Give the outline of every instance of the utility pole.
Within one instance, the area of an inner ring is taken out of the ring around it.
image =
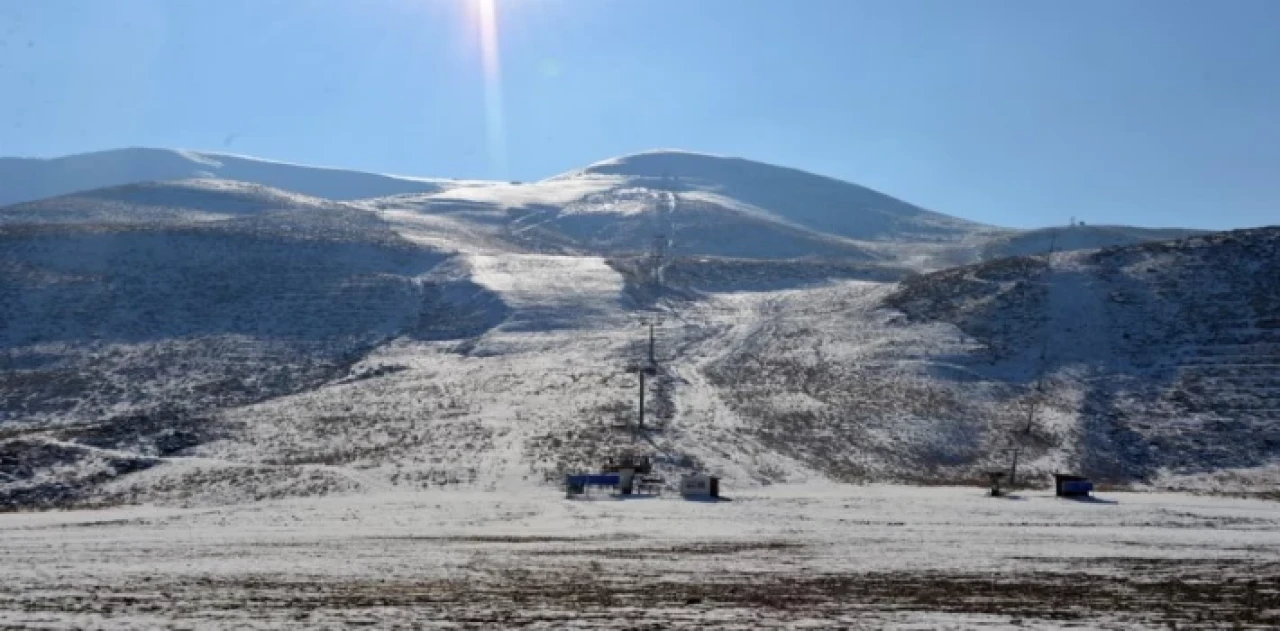
[[[647,352],[647,361],[642,360],[641,362],[628,365],[626,371],[638,373],[638,414],[636,428],[636,433],[643,432],[645,428],[645,411],[646,377],[656,375],[658,371],[657,366],[655,349],[656,345],[655,330],[655,321],[651,319],[647,321],[649,334]],[[635,437],[633,433],[633,442]]]
[[[654,285],[656,289],[660,289],[664,281],[663,274],[663,268],[667,239],[665,235],[660,233],[653,237],[649,254],[650,282]]]
[[[633,365],[627,367],[627,372],[635,372],[638,376],[638,414],[636,426],[633,435],[633,443],[637,434],[644,431],[645,427],[645,406],[646,384],[646,375],[651,375],[656,374],[656,366],[651,364],[649,365]]]
[[[639,372],[639,396],[638,419],[638,432],[644,432],[645,397],[645,377],[646,369],[642,368]],[[633,433],[633,443],[635,439],[635,435]]]
[[[655,334],[654,336],[655,327],[654,323],[650,320],[649,325],[648,363],[650,367],[656,367],[655,350]]]
[[[1022,431],[1014,435],[1014,439],[1015,445],[1012,450],[1012,459],[1009,484],[1012,489],[1016,483],[1017,468],[1020,451],[1026,438],[1030,436],[1036,412],[1036,408],[1043,384],[1043,373],[1037,383],[1035,392],[1029,406],[1026,424]]]

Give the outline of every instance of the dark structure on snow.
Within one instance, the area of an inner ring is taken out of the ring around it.
[[[1060,497],[1089,497],[1093,489],[1093,483],[1087,478],[1082,476],[1065,474],[1054,474],[1056,495]]]

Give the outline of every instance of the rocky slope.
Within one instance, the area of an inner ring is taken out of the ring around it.
[[[1280,319],[1280,228],[1216,233],[1183,240],[1031,258],[1012,258],[915,277],[894,286],[828,290],[794,297],[711,370],[753,432],[787,452],[845,480],[887,476],[928,481],[980,477],[983,471],[1009,467],[1013,447],[1019,449],[1024,476],[1071,470],[1115,483],[1154,482],[1224,470],[1253,470],[1271,476],[1280,453]]]
[[[1144,228],[1129,226],[1103,225],[1098,226],[1078,224],[1070,226],[1060,226],[1016,232],[994,238],[983,246],[979,256],[983,261],[1016,256],[1026,256],[1044,254],[1053,251],[1069,251],[1123,246],[1155,241],[1165,241],[1202,234],[1207,231],[1176,228]]]

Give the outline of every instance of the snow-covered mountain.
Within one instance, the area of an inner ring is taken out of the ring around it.
[[[548,252],[618,255],[649,251],[659,239],[673,255],[706,255],[753,259],[818,258],[884,262],[931,270],[1004,256],[1121,245],[1190,235],[1195,231],[1104,226],[1019,231],[992,227],[929,211],[858,185],[779,166],[742,159],[673,150],[653,151],[610,159],[538,182],[518,183],[401,177],[305,166],[216,153],[150,149],[124,149],[41,160],[0,157],[0,205],[28,202],[0,210],[0,221],[43,222],[87,220],[136,223],[217,218],[263,209],[359,200],[360,207],[379,210],[402,228],[439,242],[438,232],[463,235],[475,248],[499,238],[503,247]]]
[[[655,151],[612,159],[541,181],[525,184],[482,184],[456,187],[439,193],[395,197],[372,202],[381,210],[408,210],[424,214],[487,214],[490,222],[505,223],[513,234],[525,235],[531,243],[552,234],[563,245],[606,255],[649,251],[657,237],[672,254],[768,259],[807,257],[861,260],[935,259],[952,255],[971,261],[976,243],[989,236],[1005,234],[1003,230],[927,211],[863,187],[791,169],[740,159],[677,151]]]
[[[662,471],[712,470],[736,485],[821,479],[945,481],[976,480],[985,469],[1005,466],[1009,445],[1022,445],[1022,475],[1037,480],[1054,470],[1078,470],[1113,483],[1202,484],[1209,478],[1243,491],[1273,481],[1280,444],[1274,404],[1280,299],[1275,284],[1280,228],[1211,235],[1180,242],[993,262],[892,282],[844,280],[772,292],[676,282],[722,275],[682,271],[665,301],[641,304],[628,293],[638,278],[625,267],[591,256],[447,253],[414,245],[368,211],[310,211],[263,222],[238,218],[170,228],[5,227],[4,371],[6,460],[0,498],[14,507],[136,500],[189,503],[380,488],[473,485],[488,488],[547,483],[566,470],[590,467],[620,449],[638,447],[655,455]],[[635,381],[625,368],[644,355],[642,317],[657,318],[659,373],[648,382],[649,412],[645,431],[635,431]]]
[[[46,160],[0,159],[0,203],[29,202],[0,211],[0,221],[71,221],[87,219],[136,222],[182,218],[220,217],[237,208],[360,200],[361,207],[388,212],[398,223],[435,226],[492,238],[498,231],[506,244],[538,251],[617,254],[648,251],[660,237],[673,254],[727,256],[742,258],[819,258],[913,262],[914,267],[934,268],[974,259],[977,244],[1007,231],[927,211],[863,187],[791,169],[740,159],[677,151],[655,151],[612,159],[541,181],[518,183],[408,178],[302,166],[212,153],[143,149],[125,149]],[[197,198],[212,192],[221,199]]]
[[[391,176],[339,169],[312,167],[218,153],[144,148],[131,148],[73,155],[49,159],[19,158],[0,158],[0,206],[58,196],[88,190],[155,181],[216,178],[258,184],[312,196],[340,200],[358,199],[406,193],[439,191],[449,186],[448,180]]]
[[[992,227],[929,211],[858,185],[797,170],[744,159],[668,150],[642,153],[611,159],[556,177],[551,181],[569,181],[616,176],[631,185],[684,192],[683,197],[723,207],[747,210],[820,233],[856,240],[918,240],[954,241]]]
[[[932,213],[851,184],[753,162],[678,152],[651,152],[530,183],[454,182],[364,199],[334,199],[218,176],[123,184],[0,207],[0,506],[23,507],[130,501],[201,503],[368,489],[464,485],[492,488],[544,484],[625,448],[650,452],[665,474],[710,469],[734,486],[806,480],[966,480],[1001,464],[1011,443],[1021,446],[1028,476],[1071,468],[1117,483],[1199,484],[1230,475],[1245,490],[1277,476],[1276,384],[1277,228],[953,267],[1008,249],[1037,253],[1042,239]],[[646,428],[636,429],[634,365],[645,355],[646,322],[657,322],[659,371],[648,380]],[[1055,250],[1091,246],[1118,233],[1132,241],[1173,235],[1107,228],[1050,237]],[[648,256],[660,234],[663,259]]]

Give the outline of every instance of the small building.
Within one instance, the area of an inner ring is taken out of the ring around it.
[[[1087,478],[1082,476],[1065,474],[1054,474],[1056,495],[1060,497],[1089,497],[1093,489],[1093,483]]]
[[[621,476],[615,473],[588,473],[584,474],[570,474],[565,477],[566,496],[570,497],[585,494],[590,487],[602,487],[615,488],[621,483]]]
[[[718,477],[702,474],[692,474],[681,477],[680,488],[681,495],[687,499],[719,498],[719,481]]]

